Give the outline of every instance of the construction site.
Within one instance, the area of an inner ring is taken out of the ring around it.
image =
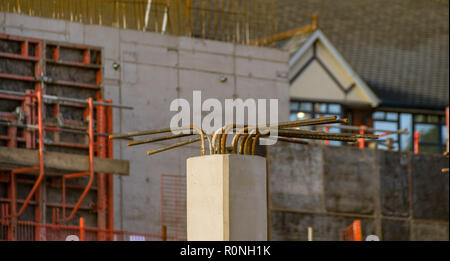
[[[449,47],[448,0],[150,0],[1,0],[0,6],[0,241],[362,241],[449,241]],[[245,101],[240,122],[220,122],[236,112],[225,105],[238,99]],[[202,125],[208,118],[216,100],[221,111],[215,111],[214,128],[207,129]],[[189,119],[173,129],[173,116],[186,108]],[[259,124],[262,117],[270,118],[271,123]],[[261,110],[260,101],[272,102]],[[258,120],[249,119],[253,110]],[[258,103],[257,109],[251,107],[250,101]]]

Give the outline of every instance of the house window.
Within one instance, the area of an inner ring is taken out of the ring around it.
[[[325,117],[334,116],[342,117],[342,109],[340,104],[329,103],[315,102],[291,101],[290,106],[290,120],[300,120],[305,119]]]
[[[315,102],[303,101],[294,101],[296,100],[290,102],[290,119],[291,121],[307,119],[314,118],[328,117],[333,116],[337,116],[341,119],[343,116],[343,112],[342,108],[340,104],[332,103]],[[331,133],[339,133],[341,130],[334,128],[330,128],[328,131]],[[330,141],[328,144],[338,146],[343,142],[337,141]],[[320,130],[324,130],[324,128],[313,127],[310,129]]]
[[[395,149],[401,151],[413,151],[414,136],[414,132],[417,131],[420,133],[419,146],[419,152],[442,153],[445,149],[445,145],[447,137],[447,132],[445,124],[445,117],[440,115],[419,114],[411,113],[406,113],[383,111],[378,111],[373,114],[374,126],[375,129],[390,130],[392,131],[406,129],[408,130],[408,134],[397,134],[379,138],[384,141],[387,138],[393,138]]]

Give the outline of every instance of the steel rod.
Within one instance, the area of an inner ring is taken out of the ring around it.
[[[288,138],[284,137],[278,137],[277,139],[280,141],[284,142],[293,143],[301,144],[306,145],[310,143],[308,142],[303,140],[293,139]]]
[[[378,129],[366,127],[366,128],[363,129],[368,132],[388,132],[392,134],[409,134],[408,130],[406,128],[401,130],[394,130],[396,131],[390,130]],[[318,125],[318,127],[336,128],[338,129],[349,130],[353,130],[357,131],[361,130],[361,127],[357,126],[340,126],[338,125],[334,126],[328,125],[322,126]]]
[[[22,215],[31,199],[38,189],[39,188],[44,176],[44,144],[43,139],[44,141],[43,124],[43,116],[42,87],[44,86],[38,86],[36,95],[38,102],[38,123],[39,127],[38,131],[39,143],[39,174],[37,179],[28,195],[19,211],[16,213],[12,212],[12,217],[18,217]],[[15,174],[14,171],[11,172],[13,178]],[[14,192],[14,199],[16,196]]]
[[[358,137],[340,136],[332,134],[315,134],[298,132],[291,130],[278,130],[278,135],[282,137],[303,138],[309,139],[326,140],[347,141],[353,142],[358,140]]]
[[[190,139],[186,141],[181,142],[173,144],[169,146],[153,150],[147,152],[148,155],[152,155],[157,153],[169,150],[173,148],[174,148],[182,146],[196,142],[201,140],[201,138],[199,136],[198,138]]]
[[[137,145],[150,143],[154,142],[167,140],[174,139],[182,137],[194,135],[195,134],[178,134],[176,135],[171,135],[160,137],[148,139],[143,140],[139,140],[131,142],[130,142],[126,145],[130,146],[134,146]]]
[[[299,129],[279,129],[279,131],[288,131],[297,133],[301,134],[312,135],[332,135],[338,137],[351,137],[369,139],[374,139],[378,138],[378,135],[368,134],[362,134],[342,133],[332,133],[320,131],[301,130]]]
[[[201,129],[197,127],[190,125],[192,126],[182,127],[172,128],[168,128],[153,130],[134,132],[127,133],[123,134],[113,134],[108,137],[111,139],[128,138],[138,136],[157,134],[161,133],[177,131],[192,130],[196,131],[199,136],[200,136],[201,146],[201,155],[205,155],[205,143],[204,139],[206,135],[207,140],[208,138],[210,152],[212,150],[212,146],[210,137]]]

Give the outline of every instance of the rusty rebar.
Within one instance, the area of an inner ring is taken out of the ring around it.
[[[231,150],[231,153],[253,155],[256,153],[256,147],[261,137],[266,137],[272,134],[277,136],[278,140],[285,142],[308,144],[307,142],[299,139],[333,140],[347,142],[357,142],[360,138],[369,139],[377,139],[379,135],[367,134],[339,133],[333,133],[300,129],[295,127],[337,123],[347,123],[347,119],[339,119],[335,116],[329,117],[294,121],[284,122],[262,126],[252,126],[233,124],[226,125],[217,130],[212,134],[207,134],[201,129],[194,126],[172,128],[168,128],[110,135],[110,139],[119,139],[177,131],[192,130],[197,133],[190,132],[140,140],[129,142],[127,146],[132,146],[151,143],[153,142],[173,139],[199,134],[200,138],[191,139],[146,152],[150,155],[199,141],[201,141],[201,155],[205,155],[204,139],[208,139],[210,154],[224,154]],[[236,133],[232,141],[231,147],[227,147],[227,136],[230,130],[240,128]]]
[[[278,131],[278,135],[282,137],[301,138],[323,140],[345,141],[350,142],[354,142],[358,140],[358,138],[354,136],[349,136],[339,135],[336,133],[332,134],[328,133],[313,133],[303,132],[296,130],[286,130],[282,129]]]
[[[370,134],[363,134],[343,133],[334,133],[319,131],[315,131],[296,129],[286,129],[282,128],[284,129],[279,129],[280,132],[280,130],[285,131],[289,131],[301,134],[322,135],[332,135],[342,137],[352,137],[356,138],[373,139],[377,139],[378,137],[378,135]]]
[[[170,145],[166,147],[160,148],[153,150],[147,152],[148,155],[152,155],[157,153],[165,151],[178,147],[193,143],[201,140],[203,138],[198,137],[198,138],[191,139],[181,142]]]
[[[134,146],[138,145],[151,143],[154,142],[167,140],[174,139],[178,138],[183,137],[194,135],[195,134],[177,134],[175,135],[170,135],[154,138],[142,140],[132,141],[134,142],[130,142],[126,145],[130,146]]]
[[[305,145],[311,144],[309,142],[302,140],[296,139],[292,139],[284,137],[278,137],[277,139],[280,141],[284,142],[300,144]]]
[[[205,142],[204,140],[205,136],[208,140],[209,144],[209,148],[211,151],[212,147],[210,137],[201,129],[195,126],[190,126],[184,127],[168,128],[152,130],[143,131],[135,132],[131,132],[123,134],[113,134],[108,137],[111,139],[120,139],[133,137],[138,136],[157,134],[176,131],[192,130],[196,131],[199,136],[200,136],[201,146],[201,156],[205,155]]]

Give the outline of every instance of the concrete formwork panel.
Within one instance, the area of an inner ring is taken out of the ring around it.
[[[267,217],[266,166],[264,158],[257,156],[235,155],[210,155],[187,159],[187,237],[188,241],[207,240],[223,241],[248,240],[255,240],[262,241],[267,240]]]

